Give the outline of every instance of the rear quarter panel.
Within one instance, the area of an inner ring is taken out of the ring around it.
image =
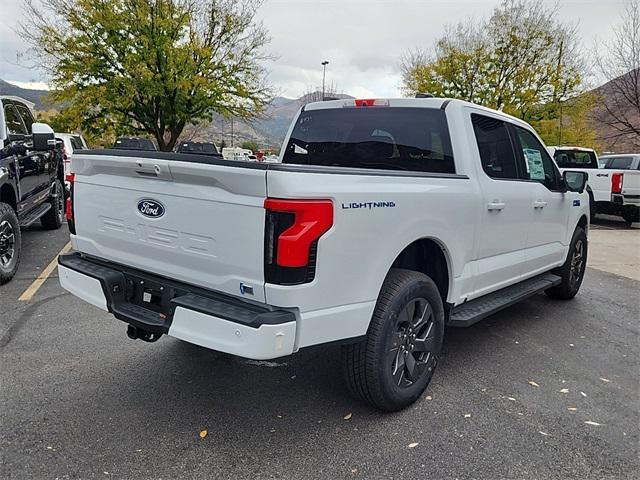
[[[422,176],[359,175],[298,172],[270,170],[268,174],[268,196],[278,198],[307,198],[330,199],[334,206],[334,226],[319,240],[316,276],[313,282],[298,286],[265,285],[266,298],[269,303],[280,306],[297,306],[303,312],[376,300],[385,277],[393,262],[406,246],[420,238],[432,238],[442,245],[449,262],[450,283],[465,274],[465,267],[471,259],[476,216],[479,205],[474,184],[464,175],[445,178]],[[353,208],[370,202],[385,202],[394,206]]]

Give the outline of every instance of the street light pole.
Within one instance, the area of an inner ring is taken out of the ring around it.
[[[325,99],[325,80],[326,70],[326,66],[329,62],[326,60],[321,63],[321,64],[323,67],[323,71],[322,90],[322,101],[326,100]]]

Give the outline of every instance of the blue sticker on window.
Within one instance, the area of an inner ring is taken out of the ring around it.
[[[573,200],[573,205],[574,207],[579,206],[581,205],[581,201],[579,199],[577,200]]]

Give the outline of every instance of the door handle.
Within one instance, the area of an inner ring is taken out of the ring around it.
[[[547,207],[547,203],[546,201],[538,200],[533,202],[533,207],[536,209],[540,209],[545,207],[546,205]]]
[[[490,211],[500,211],[505,207],[505,203],[498,201],[492,201],[494,202],[489,202],[487,205],[487,209]]]

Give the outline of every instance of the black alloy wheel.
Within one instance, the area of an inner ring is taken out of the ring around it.
[[[0,223],[0,266],[4,268],[8,268],[14,258],[15,252],[15,234],[12,224],[7,220],[3,220]]]
[[[416,298],[406,305],[397,317],[395,332],[392,337],[389,353],[391,373],[395,384],[402,388],[408,388],[425,375],[430,375],[436,365],[435,346],[436,348],[435,323],[432,308],[427,300],[423,298]]]
[[[569,274],[569,283],[572,290],[578,288],[579,281],[581,282],[585,267],[586,262],[585,249],[585,242],[580,238],[575,242],[571,258]]]

